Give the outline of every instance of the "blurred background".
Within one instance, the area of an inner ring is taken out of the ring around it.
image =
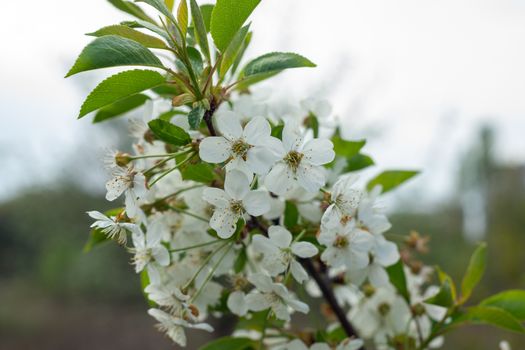
[[[263,0],[253,17],[254,38],[247,58],[274,50],[299,52],[319,64],[315,70],[291,70],[272,80],[271,98],[275,101],[309,98],[329,98],[348,138],[368,138],[365,152],[372,155],[378,165],[362,174],[365,178],[388,168],[419,169],[423,174],[384,198],[394,225],[392,233],[406,235],[413,229],[430,238],[431,252],[422,259],[429,264],[438,264],[459,280],[477,240],[489,241],[490,266],[481,286],[473,298],[480,299],[505,288],[525,288],[525,63],[525,2],[517,0],[393,0],[325,0]],[[101,165],[105,147],[126,149],[129,142],[124,121],[92,126],[89,117],[76,121],[79,105],[90,90],[112,71],[83,73],[67,80],[62,78],[88,40],[83,34],[127,19],[104,0],[2,1],[3,19],[0,23],[3,45],[0,62],[0,264],[0,349],[170,349],[174,346],[154,330],[141,294],[139,278],[132,272],[126,252],[110,244],[86,253],[81,252],[91,224],[85,212],[110,208],[103,198],[106,176]],[[447,337],[445,349],[497,349],[499,341],[507,338],[514,350],[525,348],[523,337],[484,327],[473,327]],[[268,94],[268,85],[262,85],[256,92]]]

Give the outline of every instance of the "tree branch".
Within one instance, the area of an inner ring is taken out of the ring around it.
[[[205,111],[203,118],[206,124],[211,136],[216,136],[216,131],[215,131],[212,118],[217,106],[215,99],[212,99],[211,103],[210,104],[210,109]]]

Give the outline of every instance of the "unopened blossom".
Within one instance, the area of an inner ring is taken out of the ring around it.
[[[333,229],[322,231],[318,238],[318,242],[327,247],[321,256],[321,259],[330,266],[334,268],[345,267],[349,269],[361,269],[367,266],[369,262],[369,253],[372,248],[374,243],[373,236],[367,232],[357,228],[353,220],[345,225],[340,225]]]
[[[251,292],[246,298],[246,303],[249,310],[256,311],[262,311],[270,308],[277,318],[286,321],[290,321],[290,310],[305,313],[309,313],[309,306],[306,304],[294,298],[283,284],[278,283],[274,283],[270,277],[262,273],[257,273],[248,277],[248,280],[256,287],[256,291]]]
[[[118,198],[124,193],[125,197],[126,212],[129,217],[134,217],[138,214],[139,208],[138,200],[146,194],[146,181],[144,175],[133,168],[133,167],[130,166],[126,167],[116,167],[113,171],[113,178],[106,183],[107,194],[106,192],[106,198],[108,201],[112,201]]]
[[[254,216],[259,216],[264,214],[270,210],[270,198],[268,192],[261,190],[250,190],[250,180],[241,171],[233,170],[226,174],[224,190],[212,187],[206,188],[203,192],[203,199],[215,207],[210,223],[210,227],[214,229],[221,238],[225,239],[231,237],[236,229],[237,221],[246,214]]]
[[[322,218],[322,225],[327,228],[334,228],[341,224],[345,224],[351,220],[355,215],[362,196],[362,191],[354,187],[357,177],[350,175],[344,175],[333,186],[330,196],[330,203]]]
[[[305,142],[300,128],[297,124],[289,122],[284,126],[282,136],[282,142],[276,150],[280,160],[276,163],[268,174],[265,179],[265,185],[268,190],[278,195],[282,195],[293,189],[296,183],[309,192],[317,192],[325,183],[325,172],[322,165],[329,163],[334,159],[335,155],[332,142],[326,139],[312,139]]]
[[[209,324],[205,323],[191,323],[182,318],[180,318],[165,312],[159,309],[152,308],[148,310],[148,313],[158,321],[157,328],[161,331],[166,333],[169,338],[176,343],[181,346],[186,346],[187,341],[185,333],[185,328],[197,329],[204,330],[209,332],[213,332],[213,328]]]
[[[263,268],[272,276],[276,276],[290,269],[292,275],[300,284],[309,277],[303,267],[295,259],[296,256],[302,258],[309,258],[318,254],[318,249],[312,244],[308,242],[292,242],[292,234],[282,226],[272,226],[268,228],[268,238],[262,235],[255,235],[252,239],[252,244],[254,251],[263,254],[263,258],[261,262]]]
[[[133,262],[137,273],[141,272],[146,266],[149,266],[153,262],[155,262],[161,266],[168,266],[170,262],[170,257],[168,249],[163,245],[161,243],[161,232],[158,230],[152,231],[145,234],[140,227],[135,226],[132,235],[132,239],[134,247],[131,250],[134,254]]]
[[[113,219],[97,211],[90,211],[86,213],[92,218],[96,220],[90,227],[100,229],[110,239],[116,240],[120,245],[125,245],[127,241],[127,236],[128,230],[131,230],[134,226],[134,224],[128,223],[121,223],[117,222]]]
[[[250,179],[253,173],[265,175],[279,157],[275,153],[274,148],[279,147],[279,140],[271,136],[271,129],[270,125],[266,119],[262,117],[254,117],[243,129],[239,118],[232,112],[225,112],[217,120],[217,126],[222,136],[213,136],[203,139],[199,147],[199,155],[202,160],[211,163],[220,163],[227,162],[226,168],[228,171],[235,169],[244,172]]]

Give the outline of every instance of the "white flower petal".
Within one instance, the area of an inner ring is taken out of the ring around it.
[[[205,201],[211,204],[216,207],[221,208],[225,208],[229,207],[230,203],[229,204],[230,198],[224,190],[217,188],[212,187],[208,187],[203,190],[202,197]]]
[[[311,243],[303,241],[299,242],[296,242],[291,245],[292,253],[302,258],[309,258],[314,256],[318,253],[318,249]]]
[[[326,139],[312,139],[305,144],[303,148],[303,153],[305,158],[312,164],[317,166],[326,164],[332,162],[335,157],[335,153],[333,149],[333,145],[331,141]]]
[[[265,137],[268,137],[271,133],[271,129],[270,125],[267,120],[263,117],[256,117],[246,124],[243,134],[246,141],[251,145],[257,145],[261,144]]]
[[[225,239],[231,237],[235,233],[237,221],[238,221],[239,217],[233,213],[228,209],[223,209],[217,208],[214,212],[210,221],[210,227],[214,229],[217,233],[220,238]]]
[[[275,163],[280,157],[268,151],[265,147],[259,146],[255,146],[248,150],[246,160],[246,164],[250,170],[254,173],[259,174],[266,174],[269,170]]]
[[[251,191],[245,196],[243,201],[243,205],[245,209],[249,214],[254,216],[258,216],[262,215],[266,213],[270,210],[270,197],[267,191],[260,190],[254,190],[256,191]]]
[[[297,122],[287,122],[283,128],[282,137],[283,145],[286,151],[297,150],[301,145],[303,141],[303,137],[301,134],[301,129]]]
[[[265,179],[265,187],[270,191],[278,195],[282,195],[289,191],[293,189],[295,184],[294,175],[289,167],[283,162],[277,162],[273,167],[268,174]]]
[[[272,279],[268,276],[262,273],[256,273],[249,276],[248,277],[248,281],[256,287],[259,291],[267,293],[272,291],[273,289],[273,284]]]
[[[376,287],[383,287],[388,285],[389,283],[389,277],[386,271],[381,265],[375,263],[371,265],[370,264],[368,277],[369,279],[371,284]]]
[[[267,299],[263,294],[257,293],[251,293],[246,296],[246,305],[249,310],[256,311],[260,311],[268,309],[271,305]]]
[[[248,308],[246,304],[246,295],[241,291],[233,291],[229,296],[227,300],[227,305],[231,312],[236,315],[240,316],[244,316],[247,312]]]
[[[227,111],[222,113],[216,117],[216,121],[217,127],[221,134],[225,137],[230,141],[238,139],[242,136],[242,128],[239,116],[233,112]]]
[[[288,230],[281,226],[270,226],[268,229],[268,235],[272,243],[278,247],[283,248],[288,248],[290,245],[292,241],[292,236],[290,232]]]
[[[380,264],[386,267],[395,264],[399,260],[400,256],[397,245],[394,243],[387,240],[380,236],[376,241],[374,249],[374,260]]]
[[[112,201],[120,197],[129,186],[129,182],[127,178],[120,176],[118,176],[113,178],[106,183],[106,188],[107,192],[106,195],[106,200],[111,201]]]
[[[153,247],[152,250],[152,254],[158,264],[162,266],[168,266],[170,262],[170,256],[169,252],[165,246],[159,245],[160,246]]]
[[[290,264],[290,270],[292,274],[292,275],[297,282],[302,284],[304,281],[308,279],[308,275],[304,268],[302,267],[300,263],[295,260],[292,260]]]
[[[225,182],[224,187],[226,193],[232,198],[236,200],[242,200],[250,190],[250,179],[247,178],[245,174],[237,170],[232,170],[226,174]]]
[[[317,192],[320,188],[324,186],[326,181],[324,172],[322,167],[316,166],[313,165],[303,159],[300,164],[297,170],[297,178],[299,185],[309,192]]]
[[[213,136],[212,137],[208,137],[202,140],[199,146],[199,157],[204,161],[210,163],[221,163],[227,160],[231,155],[231,143],[223,137]]]

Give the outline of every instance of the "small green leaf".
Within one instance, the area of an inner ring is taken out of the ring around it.
[[[313,134],[314,138],[318,138],[319,134],[319,123],[317,117],[312,113],[310,113],[306,119],[305,122],[305,126],[309,128],[313,131]]]
[[[249,62],[244,69],[244,76],[247,77],[255,75],[279,72],[285,69],[305,67],[315,67],[316,65],[306,58],[300,55],[294,53],[275,52],[269,53],[259,57]]]
[[[117,0],[108,0],[108,2],[118,9],[131,15],[139,19],[150,22],[151,23],[155,23],[155,21],[144,12],[140,7],[133,3],[129,1]]]
[[[188,121],[191,129],[195,130],[199,128],[201,122],[205,112],[204,107],[203,109],[200,105],[190,111],[188,115]]]
[[[468,309],[464,314],[460,316],[452,322],[452,326],[456,326],[460,324],[468,323],[477,324],[489,324],[503,329],[520,333],[524,333],[525,330],[519,321],[509,313],[502,309],[490,306],[476,306]]]
[[[440,289],[438,293],[432,297],[425,300],[424,303],[431,304],[445,307],[449,307],[453,305],[455,300],[454,300],[452,292],[452,288],[449,280],[445,280]]]
[[[461,302],[463,303],[469,299],[474,289],[481,279],[484,273],[486,267],[487,257],[487,247],[485,243],[480,243],[472,255],[468,266],[462,281],[461,288]]]
[[[135,0],[135,2],[143,2],[148,4],[156,9],[170,20],[173,24],[177,24],[177,22],[173,14],[162,0]]]
[[[141,271],[140,276],[141,291],[146,301],[150,307],[157,307],[156,303],[151,300],[148,295],[144,290],[150,283],[150,279],[146,269],[145,269]]]
[[[358,154],[361,149],[363,148],[366,143],[366,140],[351,141],[343,139],[340,135],[339,131],[336,131],[335,135],[333,136],[331,140],[334,146],[334,151],[337,156],[343,157],[348,159]]]
[[[154,33],[155,33],[160,36],[166,40],[170,42],[172,42],[171,38],[169,36],[164,29],[156,25],[145,21],[140,20],[136,20],[134,21],[127,21],[121,22],[121,25],[123,25],[127,26],[131,28],[144,28],[149,30]]]
[[[238,68],[250,43],[251,41],[252,36],[252,32],[249,32],[246,36],[236,57],[231,69],[231,74],[234,75]]]
[[[386,268],[386,270],[389,276],[390,281],[396,288],[400,295],[404,297],[409,302],[410,298],[407,286],[407,282],[401,258],[397,263]]]
[[[290,229],[297,225],[299,217],[299,213],[297,207],[293,202],[287,201],[285,203],[284,222],[285,226]]]
[[[195,164],[191,164],[181,169],[181,173],[183,180],[190,180],[202,183],[209,183],[213,181],[215,177],[214,176],[214,168],[212,165],[205,163],[199,163]]]
[[[122,66],[148,66],[164,68],[160,60],[148,49],[135,41],[114,35],[108,35],[97,38],[85,47],[77,59],[75,63],[65,77],[71,76],[80,72],[102,68]]]
[[[183,129],[169,122],[160,119],[156,119],[149,122],[148,124],[150,128],[156,137],[163,141],[173,145],[182,146],[187,144],[191,142],[191,138],[187,132]]]
[[[235,0],[217,0],[217,2],[211,16],[211,26],[210,31],[215,44],[219,51],[224,52],[232,40],[235,35],[245,22],[250,15],[260,2],[260,0],[245,0],[241,1]]]
[[[166,45],[161,39],[145,34],[130,27],[125,25],[113,25],[104,27],[92,33],[88,33],[87,35],[92,36],[99,37],[107,35],[115,35],[129,39],[137,42],[149,48],[167,49]]]
[[[241,28],[240,29],[233,38],[229,45],[223,54],[221,64],[219,68],[219,74],[221,78],[224,78],[226,74],[230,68],[233,64],[242,46],[247,35],[249,30],[250,24],[249,24]]]
[[[196,49],[192,47],[188,47],[187,49],[188,55],[192,68],[196,74],[196,75],[200,75],[202,73],[203,69],[203,62],[202,57],[199,51]]]
[[[93,123],[101,122],[124,114],[141,106],[151,98],[143,94],[135,94],[100,109],[96,114],[93,120]]]
[[[228,337],[223,337],[215,340],[198,349],[201,350],[244,350],[255,349],[257,345],[255,341],[248,338]]]
[[[88,96],[82,105],[80,110],[79,117],[80,118],[93,111],[145,90],[161,85],[165,82],[165,78],[157,72],[149,70],[130,70],[119,73],[108,78],[101,82]]]
[[[259,74],[248,77],[240,77],[239,83],[235,86],[236,90],[241,91],[245,91],[251,86],[258,83],[270,78],[281,72],[279,71],[275,71],[277,72],[272,72],[264,74]],[[239,74],[242,75],[242,72]]]
[[[353,156],[348,159],[347,158],[347,163],[344,169],[344,172],[348,172],[361,170],[375,164],[373,160],[370,156],[359,153]]]
[[[204,23],[206,30],[206,32],[210,33],[211,23],[211,18],[213,10],[215,6],[216,5],[210,4],[205,4],[200,6],[200,9]]]
[[[278,138],[278,139],[282,139],[282,133],[284,128],[284,124],[280,124],[273,127],[271,132],[271,136]]]
[[[168,9],[168,10],[173,11],[175,0],[164,0],[164,2],[165,4]]]
[[[480,304],[480,306],[489,306],[496,307],[502,309],[511,314],[516,318],[521,321],[525,321],[525,290],[509,290],[497,294],[490,297],[484,300]]]
[[[186,0],[181,0],[181,1],[178,8],[177,15],[178,23],[181,30],[183,36],[186,36],[188,25],[188,9]]]
[[[370,190],[374,188],[375,186],[380,185],[382,186],[382,192],[384,193],[389,191],[397,187],[403,183],[410,179],[419,173],[418,171],[403,171],[392,170],[388,171],[385,171],[380,174],[371,180],[367,185],[367,189]]]
[[[247,256],[246,249],[242,248],[234,263],[234,269],[235,273],[239,273],[243,271],[247,261]]]
[[[456,286],[454,282],[450,276],[442,270],[439,266],[435,266],[435,270],[436,272],[441,285],[444,285],[446,282],[450,287],[451,295],[453,300],[457,300],[457,295]]]
[[[190,0],[190,5],[193,23],[194,23],[195,36],[201,50],[209,63],[211,60],[210,52],[208,44],[207,32],[201,9],[195,0]]]
[[[108,237],[102,230],[95,228],[90,231],[89,237],[83,248],[83,252],[86,253],[90,252],[94,247],[102,243],[104,243],[110,241]]]

